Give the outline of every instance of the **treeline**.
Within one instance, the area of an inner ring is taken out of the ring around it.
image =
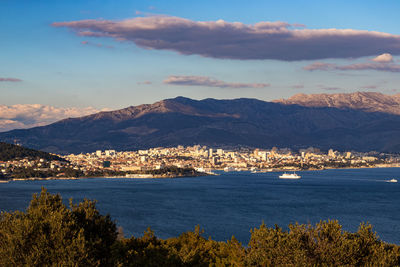
[[[191,176],[195,176],[204,175],[204,173],[197,172],[194,168],[180,168],[173,166],[159,169],[155,169],[151,170],[131,172],[115,171],[107,169],[95,170],[85,172],[72,168],[67,167],[63,167],[58,170],[48,168],[45,170],[32,167],[15,167],[9,174],[5,175],[0,174],[0,178],[4,178],[8,179],[17,178],[19,179],[30,178],[67,177],[82,178],[109,177],[119,177],[117,176],[125,177],[126,174],[148,174],[165,176],[170,177]]]
[[[11,178],[17,178],[21,179],[28,178],[39,178],[58,177],[56,176],[65,177],[80,177],[84,176],[84,174],[81,170],[77,170],[72,168],[66,167],[60,168],[60,170],[51,169],[43,170],[38,169],[33,167],[17,167],[13,169],[13,171],[6,177]]]
[[[34,195],[32,201],[25,212],[18,211],[11,213],[3,212],[0,216],[0,266],[400,266],[400,246],[381,242],[372,229],[371,225],[361,224],[357,232],[353,233],[344,231],[337,221],[321,222],[315,225],[290,225],[287,231],[277,226],[270,228],[263,224],[258,228],[252,229],[250,243],[245,247],[234,238],[225,242],[220,242],[204,237],[199,227],[192,231],[184,233],[177,237],[166,239],[157,238],[151,230],[146,231],[143,236],[125,238],[109,216],[101,215],[93,201],[86,200],[78,204],[64,205],[60,195],[53,195],[44,190],[38,195]]]
[[[162,175],[181,176],[193,176],[204,175],[204,173],[197,172],[194,168],[181,168],[174,166],[169,166],[162,168],[143,171],[139,171],[138,173],[150,174],[155,175]]]
[[[46,152],[26,148],[16,145],[0,142],[0,161],[7,161],[17,159],[27,158],[34,159],[40,158],[44,159],[48,161],[56,160],[57,161],[66,161],[66,160],[55,155],[50,154]]]

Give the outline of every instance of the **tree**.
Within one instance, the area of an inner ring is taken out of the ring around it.
[[[193,230],[165,240],[157,238],[149,228],[142,237],[124,238],[121,232],[119,237],[115,224],[108,215],[101,215],[97,209],[95,201],[85,200],[77,204],[70,203],[69,208],[64,204],[60,195],[52,195],[43,188],[39,195],[34,194],[29,206],[25,212],[16,211],[12,213],[2,212],[0,216],[0,266],[200,266],[321,266],[400,266],[400,246],[381,242],[370,224],[361,224],[357,232],[351,233],[343,230],[341,225],[336,221],[322,221],[314,225],[291,224],[286,231],[277,226],[270,228],[263,223],[260,227],[252,230],[248,247],[244,247],[233,237],[227,243],[204,238],[202,229],[198,226]]]
[[[72,205],[69,209],[64,205],[60,195],[52,195],[42,188],[40,195],[34,195],[26,212],[17,211],[12,213],[2,212],[0,216],[0,266],[101,266],[111,266],[111,245],[115,242],[117,234],[115,225],[108,216],[101,216],[95,207],[95,202],[86,200],[78,205]]]

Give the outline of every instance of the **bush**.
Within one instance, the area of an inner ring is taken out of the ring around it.
[[[116,226],[109,216],[101,215],[96,207],[96,202],[87,200],[75,205],[70,201],[69,207],[63,204],[61,196],[50,194],[44,188],[39,195],[35,194],[26,212],[0,213],[0,266],[400,266],[400,246],[381,242],[369,224],[361,224],[357,232],[351,233],[343,230],[338,221],[322,221],[314,225],[290,224],[287,231],[277,226],[270,228],[263,224],[251,231],[251,237],[248,247],[244,247],[234,237],[224,243],[205,238],[199,225],[193,230],[165,240],[157,238],[149,228],[142,237],[125,238],[117,231]]]
[[[0,218],[0,266],[51,266],[55,265],[62,266],[105,266],[110,265],[111,251],[111,245],[115,242],[117,234],[115,225],[108,216],[101,216],[95,207],[95,202],[86,200],[78,205],[70,205],[70,209],[64,205],[60,195],[51,195],[43,188],[39,196],[35,194],[26,212],[1,213]]]

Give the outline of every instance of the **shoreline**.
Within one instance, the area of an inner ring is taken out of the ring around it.
[[[375,169],[394,168],[400,168],[400,166],[365,166],[361,167],[342,167],[340,168],[328,167],[321,169],[313,169],[315,168],[309,169],[286,169],[272,168],[271,172],[266,170],[268,169],[257,169],[256,173],[264,173],[279,172],[308,171],[317,171],[332,170],[351,169]],[[235,170],[231,172],[251,171],[250,172],[253,170],[247,169],[243,170]],[[223,167],[222,169],[213,169],[219,171],[224,171]]]
[[[176,175],[163,175],[141,174],[128,174],[124,176],[108,176],[86,177],[40,177],[18,178],[12,178],[5,180],[0,180],[0,183],[7,183],[11,181],[33,181],[56,180],[68,180],[91,179],[96,179],[100,178],[107,179],[165,179],[188,178],[200,177],[211,176],[216,176],[221,175],[214,173],[203,173],[199,175],[190,175],[186,176],[184,175],[180,176]],[[335,168],[313,169],[301,170],[303,169],[274,169],[271,171],[267,171],[262,169],[257,171],[256,173],[262,173],[285,172],[295,171],[299,172],[308,171],[316,171],[350,169],[373,169],[396,168],[400,168],[400,166],[369,166],[367,167],[353,167]],[[224,169],[215,169],[212,171],[220,171],[224,172]],[[250,170],[243,170],[239,171],[235,170],[231,172],[252,171]]]
[[[69,180],[92,179],[96,179],[100,178],[109,179],[165,179],[186,178],[201,177],[214,175],[213,174],[205,173],[204,174],[196,175],[186,175],[188,176],[182,175],[163,175],[141,174],[129,174],[129,176],[104,176],[88,177],[82,176],[84,177],[39,177],[17,178],[11,178],[7,180],[1,180],[5,183],[12,181],[33,181],[56,180]]]

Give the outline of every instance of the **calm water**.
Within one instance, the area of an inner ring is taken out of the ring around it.
[[[25,209],[29,203],[32,194],[39,191],[42,186],[46,187],[50,193],[61,193],[64,199],[72,198],[77,201],[87,198],[99,200],[98,206],[102,213],[109,213],[124,230],[126,236],[132,235],[139,236],[149,226],[155,231],[156,235],[163,238],[174,236],[191,229],[198,224],[205,230],[205,234],[217,240],[227,240],[233,235],[246,244],[249,240],[251,228],[258,227],[263,221],[270,226],[277,224],[283,227],[294,222],[306,223],[329,219],[338,219],[346,230],[355,231],[360,222],[370,222],[381,238],[388,242],[400,244],[400,183],[388,183],[384,181],[393,178],[400,178],[400,168],[388,168],[384,169],[336,170],[301,172],[302,180],[282,180],[277,177],[279,173],[252,174],[247,172],[233,173],[224,173],[220,176],[174,179],[91,179],[56,181],[17,181],[6,184],[0,184],[0,210],[4,211],[21,210]]]

